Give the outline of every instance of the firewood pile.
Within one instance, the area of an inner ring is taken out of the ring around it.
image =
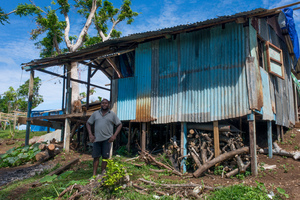
[[[205,131],[198,129],[189,129],[189,132],[187,136],[187,146],[188,154],[186,157],[192,160],[191,164],[192,168],[197,171],[193,175],[197,177],[201,175],[205,171],[210,170],[208,169],[216,164],[224,167],[223,170],[227,177],[229,177],[238,173],[244,173],[250,164],[250,154],[243,154],[249,150],[249,148],[244,148],[244,144],[241,135],[240,131],[236,130],[237,131],[232,132],[226,129],[224,131],[220,131],[219,135],[220,149],[220,154],[216,160],[214,153],[214,140],[212,131]],[[178,143],[175,138],[171,138],[170,143],[165,151],[166,154],[172,163],[174,169],[179,170],[181,161],[184,157],[179,153],[181,153],[180,146],[177,145]],[[201,170],[201,174],[198,173],[200,168]],[[234,154],[235,151],[238,154]]]
[[[39,145],[39,150],[40,148],[41,152],[37,153],[35,157],[38,162],[43,162],[49,160],[51,158],[52,158],[61,152],[63,148],[63,145],[61,144],[56,143],[54,138],[54,140],[52,140],[50,144],[47,144],[43,143]]]

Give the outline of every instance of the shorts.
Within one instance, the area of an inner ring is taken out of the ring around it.
[[[108,142],[109,139],[106,140],[98,142],[94,142],[93,145],[92,157],[94,158],[98,158],[102,156],[103,159],[108,159],[110,154],[111,143]]]

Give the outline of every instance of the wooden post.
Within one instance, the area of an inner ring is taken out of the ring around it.
[[[91,66],[88,66],[87,81],[88,85],[87,83],[87,87],[86,102],[86,108],[88,111],[89,107],[89,100],[90,86],[91,72]]]
[[[67,83],[66,85],[67,89],[67,93],[66,98],[67,96],[66,103],[66,113],[67,115],[71,113],[71,104],[72,90],[70,86],[71,72],[71,66],[68,65],[67,70]],[[66,118],[65,121],[64,138],[64,148],[66,153],[69,153],[70,143],[70,136],[71,126],[71,122],[70,118]]]
[[[249,129],[249,133],[250,147],[251,165],[251,171],[254,176],[257,176],[258,173],[257,168],[257,159],[256,142],[256,130],[255,115],[253,113],[246,116],[248,117]]]
[[[272,121],[267,121],[268,137],[268,150],[269,158],[272,158],[273,157],[272,150]]]
[[[173,123],[173,130],[172,137],[176,136],[176,123]]]
[[[32,69],[30,73],[29,86],[28,103],[27,114],[27,118],[30,118],[32,106],[33,91],[34,77],[34,72]],[[25,144],[25,145],[29,145],[29,141],[30,127],[30,121],[27,121],[26,129]]]
[[[142,138],[141,145],[142,151],[145,151],[146,149],[146,122],[142,122]]]
[[[277,129],[277,141],[280,142],[281,141],[280,138],[280,126],[278,125],[276,125]]]
[[[16,126],[17,117],[17,113],[14,113],[14,119],[13,128],[13,132],[15,132]]]
[[[214,138],[214,145],[215,153],[215,157],[218,157],[220,154],[220,149],[219,138],[219,134],[218,121],[213,121]]]
[[[147,126],[146,130],[147,128],[146,134],[147,138],[146,136],[146,140],[147,146],[146,144],[146,149],[151,149],[150,144],[151,146],[151,132],[150,128],[151,126],[151,122],[147,122]]]
[[[132,122],[129,122],[129,126],[128,139],[127,147],[127,151],[130,152],[131,144],[131,128]]]
[[[180,144],[181,148],[181,155],[183,156],[187,155],[187,150],[186,146],[187,140],[187,123],[185,122],[181,122],[181,146]],[[186,158],[185,158],[183,159],[182,160],[181,165],[181,169],[183,170],[181,170],[184,174],[186,171]]]
[[[239,128],[241,132],[243,128],[242,127],[242,117],[240,117],[239,120]]]
[[[280,133],[281,137],[281,141],[284,142],[283,131],[283,126],[281,126],[281,130]]]

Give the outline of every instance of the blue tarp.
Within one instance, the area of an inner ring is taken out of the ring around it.
[[[31,116],[32,117],[44,116],[48,116],[49,114],[52,115],[62,115],[63,113],[62,111],[58,111],[48,112],[45,110],[41,111],[41,110],[39,111],[32,111]],[[37,131],[47,131],[47,127],[39,126],[35,125],[31,125],[31,130],[32,132]],[[50,127],[50,132],[55,131],[55,129],[51,128]],[[43,120],[46,121],[48,120]]]
[[[282,11],[285,15],[286,19],[286,27],[283,27],[287,29],[293,45],[293,49],[295,56],[296,59],[294,65],[294,69],[297,64],[297,60],[298,62],[300,52],[299,51],[299,42],[297,33],[294,21],[293,14],[293,9],[291,8],[286,8],[282,9]]]

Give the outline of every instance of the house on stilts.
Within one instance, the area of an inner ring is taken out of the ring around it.
[[[101,71],[111,80],[110,91],[111,108],[118,116],[128,130],[128,147],[132,149],[134,145],[132,140],[136,137],[142,149],[153,149],[158,144],[163,144],[175,136],[181,147],[182,155],[188,154],[186,146],[188,131],[203,126],[211,128],[213,134],[215,155],[220,155],[219,140],[219,128],[223,125],[232,124],[242,132],[250,146],[252,174],[257,174],[256,148],[257,138],[267,138],[269,149],[271,149],[273,140],[282,137],[282,133],[285,128],[293,127],[298,120],[299,88],[297,78],[300,72],[299,55],[299,43],[297,48],[296,34],[291,31],[291,22],[287,13],[292,11],[285,7],[273,9],[258,9],[190,24],[130,35],[122,38],[112,39],[73,53],[64,54],[51,58],[39,59],[23,64],[22,68],[32,72],[36,70],[61,77],[65,80],[64,100],[69,106],[71,101],[66,94],[70,88],[70,81],[78,81],[66,76],[50,72],[47,68],[58,65],[67,65],[71,62],[77,62],[88,66],[88,80],[80,82],[88,85],[88,91],[92,84],[89,79],[97,72]],[[69,137],[72,124],[77,120],[81,120],[83,124],[89,115],[89,100],[87,106],[87,113],[66,114],[61,116],[61,125],[65,127],[65,141]],[[41,118],[54,123],[58,122],[55,116]],[[26,123],[30,126],[31,117]],[[272,158],[272,150],[268,155]]]

